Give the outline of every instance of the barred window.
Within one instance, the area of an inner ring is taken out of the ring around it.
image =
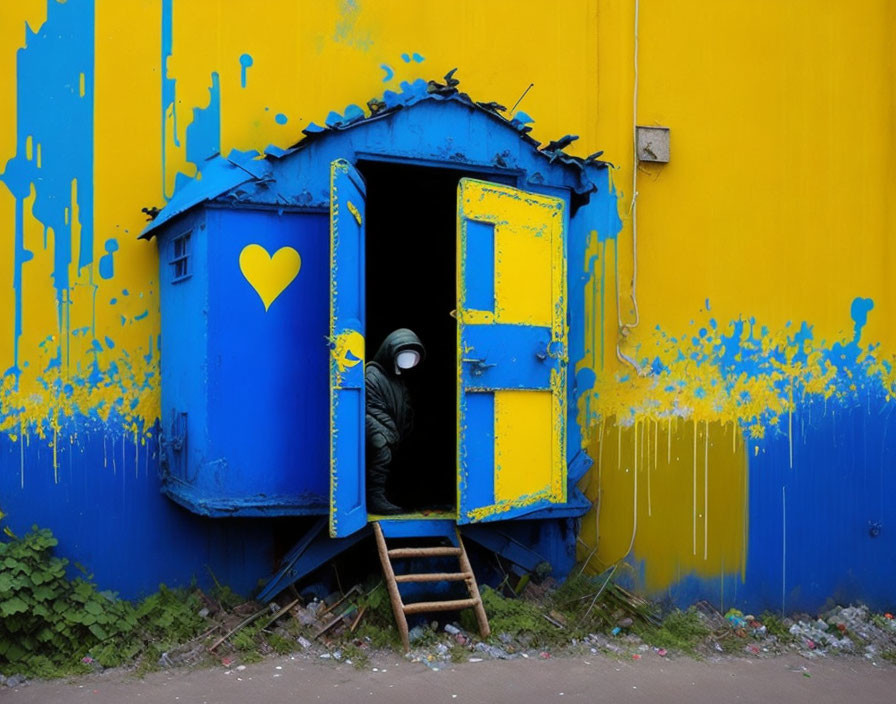
[[[172,255],[170,262],[174,270],[172,283],[183,281],[190,276],[192,272],[190,264],[190,241],[191,233],[188,232],[173,239]]]

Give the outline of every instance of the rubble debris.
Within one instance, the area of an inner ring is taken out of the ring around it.
[[[657,606],[633,594],[604,577],[572,579],[561,585],[549,578],[528,580],[517,597],[510,584],[503,592],[484,588],[482,597],[494,629],[487,639],[480,638],[470,613],[460,612],[458,621],[420,622],[411,629],[412,651],[405,656],[435,672],[458,662],[478,663],[485,660],[546,659],[565,654],[591,654],[632,661],[695,655],[717,660],[727,655],[766,658],[783,653],[797,653],[808,659],[836,656],[862,657],[877,664],[896,660],[896,621],[890,613],[874,613],[862,605],[838,606],[818,615],[796,614],[787,619],[768,613],[757,615],[730,608],[724,615],[708,602],[699,602],[686,611],[671,610],[661,619]],[[268,653],[302,653],[298,657],[313,657],[366,669],[369,656],[379,650],[398,650],[399,644],[388,598],[380,582],[370,590],[359,586],[304,603],[294,591],[289,602],[262,607],[253,601],[215,610],[203,599],[207,627],[199,637],[156,653],[148,666],[161,668],[192,667],[205,662],[221,663],[230,673]],[[88,652],[83,663],[89,667],[93,658]],[[0,680],[8,686],[18,679]]]
[[[222,636],[212,645],[208,648],[209,652],[212,652],[234,635],[260,617],[269,612],[269,609],[266,605],[265,607],[253,613],[238,624],[238,625]],[[237,614],[237,610],[241,607],[236,607],[233,612]],[[253,608],[255,606],[253,602]]]

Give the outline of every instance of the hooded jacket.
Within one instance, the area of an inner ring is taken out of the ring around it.
[[[425,355],[424,347],[415,333],[408,329],[402,328],[390,333],[383,342],[373,359],[365,368],[366,412],[365,424],[367,437],[376,445],[387,444],[391,446],[398,445],[407,435],[413,427],[413,412],[410,402],[410,395],[395,361],[400,351],[413,350],[419,353],[420,359],[417,366],[422,362]]]

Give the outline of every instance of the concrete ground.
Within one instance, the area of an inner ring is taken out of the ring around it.
[[[121,670],[67,680],[38,682],[0,690],[0,702],[14,704],[130,704],[221,704],[251,702],[270,704],[305,702],[387,702],[394,704],[488,703],[569,702],[679,702],[691,704],[729,702],[841,703],[847,701],[865,704],[896,702],[896,665],[843,656],[808,660],[794,654],[766,659],[726,659],[716,662],[698,661],[684,657],[670,658],[648,653],[638,660],[616,660],[603,656],[454,663],[436,671],[398,656],[377,656],[363,670],[347,664],[298,656],[272,657],[239,671],[220,668],[191,671],[175,670],[153,673],[140,680]]]

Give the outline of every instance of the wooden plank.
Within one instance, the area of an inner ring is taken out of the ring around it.
[[[318,613],[318,618],[335,609],[353,594],[357,594],[360,595],[361,591],[360,585],[355,585],[347,592],[336,601],[331,604],[332,605],[327,606]]]
[[[388,550],[387,554],[389,558],[404,558],[427,557],[450,556],[460,556],[461,552],[460,548],[450,547],[431,547],[427,548],[399,548]]]
[[[289,612],[299,603],[300,599],[296,599],[284,607],[283,607],[273,614],[270,618],[265,621],[261,627],[263,630]]]
[[[354,632],[359,624],[363,616],[367,609],[367,605],[363,605],[357,614],[350,627],[350,632]]]
[[[420,602],[409,604],[405,604],[403,608],[405,614],[411,614],[425,612],[450,611],[460,610],[477,606],[480,602],[479,599],[473,598],[466,599],[445,601]]]
[[[208,648],[209,652],[212,652],[224,642],[237,632],[251,623],[266,613],[270,613],[269,607],[265,607],[246,618],[230,631],[216,641],[213,645]]]
[[[437,582],[442,581],[461,581],[469,579],[472,575],[467,572],[459,572],[455,573],[426,573],[395,575],[396,582],[401,583]]]

